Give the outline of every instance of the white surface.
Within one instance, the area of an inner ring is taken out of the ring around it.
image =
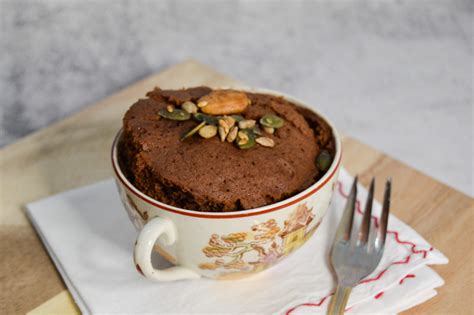
[[[474,195],[472,180],[473,168],[473,22],[474,2],[470,0],[370,1],[219,1],[203,0],[190,2],[178,1],[54,1],[2,0],[0,4],[0,116],[0,145],[12,142],[19,137],[98,100],[144,76],[191,57],[250,84],[282,91],[313,103],[331,118],[341,130],[468,194]]]
[[[136,232],[122,207],[114,182],[109,180],[57,195],[28,205],[29,216],[79,306],[84,313],[210,313],[267,313],[284,312],[299,304],[308,302],[317,303],[332,291],[334,281],[329,269],[327,258],[334,227],[340,218],[345,200],[340,193],[336,193],[330,210],[313,238],[284,262],[256,276],[238,281],[218,281],[202,279],[169,283],[155,283],[145,279],[136,272],[131,257]],[[435,289],[443,284],[443,280],[426,265],[447,263],[446,257],[436,249],[429,251],[426,257],[419,253],[412,253],[412,245],[402,245],[394,241],[393,231],[387,237],[386,251],[380,265],[369,278],[378,278],[379,280],[358,285],[353,291],[348,305],[355,312],[395,313],[422,302],[436,294]],[[432,247],[414,231],[392,215],[389,220],[389,230],[398,232],[400,240],[410,240],[416,244],[416,250],[427,250]],[[319,307],[299,307],[291,314],[309,312],[324,313],[328,303],[328,299]],[[348,192],[353,179],[342,169],[340,176],[344,191]],[[359,195],[363,201],[366,197],[366,191],[360,186]],[[414,274],[416,278],[410,278],[399,284],[400,280],[408,274]],[[380,212],[380,205],[376,203],[373,210],[376,215]],[[373,297],[382,291],[386,292],[378,300]],[[407,264],[395,263],[408,260]],[[157,264],[162,265],[163,261],[158,259]],[[378,277],[385,268],[389,269]]]

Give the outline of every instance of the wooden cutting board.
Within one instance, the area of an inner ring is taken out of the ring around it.
[[[129,106],[155,86],[166,88],[177,88],[200,85],[219,86],[243,86],[243,84],[195,61],[186,61],[136,83],[70,117],[26,137],[0,150],[0,251],[2,258],[0,269],[0,314],[22,313],[39,314],[75,314],[79,312],[38,237],[25,216],[23,206],[27,203],[66,190],[92,183],[111,176],[109,161],[109,150],[114,135],[120,127],[123,114]],[[473,199],[349,137],[343,137],[343,165],[353,174],[359,173],[362,184],[367,184],[371,176],[382,178],[392,175],[394,183],[392,212],[416,230],[450,259],[450,264],[433,268],[446,280],[437,297],[405,313],[448,313],[459,314],[472,312],[473,282],[472,274],[473,260]],[[380,189],[376,197],[381,200]]]

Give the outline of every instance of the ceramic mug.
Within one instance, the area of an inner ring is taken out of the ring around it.
[[[339,135],[331,122],[320,113],[310,109],[327,122],[332,129],[336,149],[334,160],[324,176],[305,190],[289,198],[277,203],[254,209],[232,212],[201,212],[174,207],[153,199],[140,191],[130,183],[123,173],[118,162],[117,145],[121,135],[121,130],[116,136],[112,150],[112,164],[120,196],[129,216],[139,231],[138,237],[134,248],[134,259],[137,270],[147,278],[157,281],[170,281],[182,279],[194,279],[202,277],[218,279],[235,279],[254,274],[268,268],[283,259],[298,248],[315,233],[328,208],[339,170],[341,158],[341,144]],[[154,250],[176,266],[161,270],[154,268],[151,261],[151,255]],[[250,92],[256,92],[280,96],[302,107],[311,108],[304,103],[292,97],[272,91],[260,89],[246,89]]]

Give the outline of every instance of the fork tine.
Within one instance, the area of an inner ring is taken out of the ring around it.
[[[357,188],[358,176],[355,176],[352,186],[351,191],[347,199],[347,201],[343,215],[338,227],[335,238],[335,242],[342,240],[350,240],[352,229],[355,207],[357,192]]]
[[[357,243],[358,245],[362,244],[366,244],[368,241],[370,231],[370,227],[372,212],[373,199],[375,182],[375,178],[372,178],[370,185],[369,191],[363,216],[361,224],[359,229]]]
[[[387,230],[389,213],[390,209],[391,189],[391,183],[392,179],[388,178],[386,182],[384,196],[382,212],[381,214],[379,228],[377,232],[377,236],[375,242],[375,246],[376,248],[380,248],[384,246],[386,238],[386,234]]]

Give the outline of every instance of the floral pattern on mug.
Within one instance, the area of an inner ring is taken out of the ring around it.
[[[314,218],[313,210],[305,204],[299,204],[284,222],[284,226],[280,227],[274,219],[270,219],[265,222],[253,225],[248,232],[237,232],[224,235],[212,234],[207,245],[202,250],[206,257],[213,258],[217,258],[213,261],[199,264],[200,269],[214,270],[221,269],[227,271],[221,275],[238,272],[251,273],[258,272],[269,267],[285,256],[301,246],[305,241],[311,237],[319,225],[319,222],[310,228]]]

